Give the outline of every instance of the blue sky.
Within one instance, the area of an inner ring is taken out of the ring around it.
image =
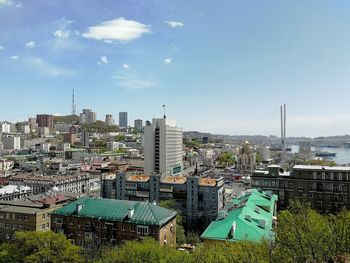
[[[162,115],[162,105],[166,103],[168,116],[177,120],[178,125],[185,129],[230,134],[279,134],[279,105],[286,102],[288,109],[287,136],[313,136],[350,133],[350,30],[350,1],[274,1],[224,0],[220,1],[162,0],[131,0],[119,1],[77,0],[65,1],[25,0],[0,0],[0,120],[22,120],[37,113],[69,114],[71,107],[71,91],[75,88],[77,109],[90,108],[97,112],[98,119],[104,119],[104,114],[111,113],[117,120],[119,111],[128,111],[130,125],[135,118],[148,119]]]

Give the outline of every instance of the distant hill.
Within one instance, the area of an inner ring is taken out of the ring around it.
[[[53,119],[54,123],[63,122],[70,123],[79,122],[79,116],[73,115],[68,115],[66,116],[53,116]]]

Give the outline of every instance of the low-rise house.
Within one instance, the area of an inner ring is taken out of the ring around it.
[[[270,240],[274,240],[274,236],[273,227],[277,218],[276,217],[276,206],[278,197],[269,192],[265,192],[254,189],[252,189],[245,192],[240,196],[233,199],[232,203],[227,210],[220,211],[218,218],[210,224],[201,236],[205,245],[217,242],[227,241],[232,242],[245,240],[257,242],[261,241],[263,239]]]
[[[63,233],[76,244],[88,248],[100,247],[101,245],[112,244],[119,244],[127,240],[138,240],[148,236],[153,237],[161,245],[166,244],[172,246],[176,246],[176,212],[160,207],[152,203],[120,200],[105,199],[99,198],[83,197],[74,202],[52,212],[51,215],[51,221],[52,231],[59,233]]]

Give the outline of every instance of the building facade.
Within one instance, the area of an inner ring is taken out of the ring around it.
[[[83,111],[80,115],[80,122],[82,123],[91,124],[96,122],[96,113],[94,112],[90,109],[83,109]]]
[[[15,232],[18,231],[50,231],[51,227],[50,212],[51,212],[60,207],[67,202],[66,198],[62,196],[55,196],[53,197],[46,197],[36,202],[26,201],[21,200],[11,201],[0,201],[0,242],[8,242],[12,241],[15,237]]]
[[[124,128],[128,127],[128,113],[126,112],[119,112],[119,127],[126,127]]]
[[[153,237],[161,245],[165,245],[176,246],[176,212],[163,208],[151,203],[130,201],[83,197],[74,202],[52,212],[51,217],[52,231],[64,234],[76,244],[84,247],[91,248],[98,247],[109,244],[113,245],[122,243],[128,240],[142,240],[145,236]]]
[[[136,119],[134,122],[134,129],[138,132],[142,132],[143,130],[143,120],[139,119]]]
[[[51,190],[66,192],[77,193],[81,193],[88,194],[90,191],[91,181],[94,181],[95,176],[88,174],[81,174],[61,176],[51,176],[27,174],[17,175],[13,176],[9,179],[9,183],[13,185],[22,186],[27,186],[31,188],[34,194],[44,193]]]
[[[114,125],[114,120],[112,115],[111,114],[107,114],[105,117],[105,123],[107,126],[111,126]]]
[[[241,173],[250,173],[254,171],[256,167],[256,156],[254,150],[247,140],[246,142],[242,143],[241,148],[240,146],[239,152],[237,156],[236,169]]]
[[[38,127],[48,127],[49,129],[53,129],[53,115],[43,114],[38,114],[36,117],[36,121],[38,125]]]
[[[164,200],[174,200],[175,209],[180,212],[187,229],[196,230],[203,230],[213,220],[217,217],[219,211],[223,206],[223,186],[224,182],[223,178],[213,179],[194,176],[182,177],[184,176],[138,175],[119,173],[115,176],[110,176],[102,179],[101,188],[101,193],[104,198],[110,198],[122,200],[133,200],[159,203]]]
[[[350,167],[345,167],[341,166],[337,167],[321,166],[299,165],[295,165],[291,172],[286,172],[277,165],[270,165],[267,171],[255,171],[252,176],[252,186],[256,188],[261,188],[265,190],[270,190],[279,196],[278,207],[282,209],[287,208],[293,198],[304,200],[310,203],[311,207],[322,213],[331,213],[339,211],[343,207],[350,210],[350,204],[349,200],[350,194]]]
[[[7,137],[3,137],[2,142],[3,142],[3,146],[4,150],[20,150],[21,148],[21,138],[16,136],[5,136]]]
[[[153,119],[152,124],[144,126],[144,170],[146,175],[150,175],[153,173],[159,173],[167,175],[181,175],[183,168],[183,135],[182,128],[176,127],[176,121],[165,118],[160,119]]]

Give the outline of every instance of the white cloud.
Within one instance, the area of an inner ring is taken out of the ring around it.
[[[129,69],[129,65],[125,63],[123,65],[124,70],[125,69]]]
[[[99,61],[96,63],[99,65],[105,65],[109,64],[108,58],[105,56],[101,56]]]
[[[153,80],[149,79],[141,79],[137,78],[134,74],[123,74],[125,75],[120,75],[114,76],[111,78],[117,79],[117,84],[121,87],[127,89],[144,89],[151,88],[157,85],[157,82]]]
[[[164,58],[164,63],[169,64],[172,62],[172,58],[166,58],[165,60]]]
[[[10,0],[0,0],[0,6],[12,6],[13,4],[14,3]]]
[[[31,41],[27,43],[26,46],[28,48],[34,48],[36,45],[37,44],[33,41]]]
[[[55,113],[52,115],[57,116],[64,116],[60,113]]]
[[[83,37],[90,39],[101,40],[110,43],[114,41],[127,42],[139,38],[144,34],[150,32],[150,28],[148,26],[133,20],[127,20],[122,17],[114,20],[105,21],[98,25],[90,27],[86,33],[82,34]]]
[[[17,8],[21,8],[23,6],[21,5],[23,4],[19,3],[14,6]]]
[[[19,57],[20,56],[14,55],[10,57],[12,60],[17,60]]]
[[[3,45],[2,47],[0,44],[0,51],[5,49]]]
[[[170,27],[174,28],[179,27],[183,27],[184,25],[184,23],[179,21],[166,21],[165,23],[169,25]]]
[[[64,38],[68,38],[70,34],[70,31],[60,30],[62,29],[58,30],[57,30],[53,32],[53,34],[55,37]]]

